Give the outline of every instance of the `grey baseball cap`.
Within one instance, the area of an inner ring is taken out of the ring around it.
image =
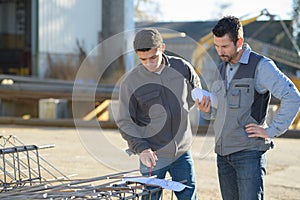
[[[133,46],[134,44],[134,49],[135,51],[138,50],[151,48],[155,47],[154,48],[162,47],[161,46],[163,43],[163,39],[161,35],[157,29],[151,28],[146,28],[137,32],[134,39]]]

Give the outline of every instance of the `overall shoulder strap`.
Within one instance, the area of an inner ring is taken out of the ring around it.
[[[234,78],[238,79],[243,78],[254,78],[257,65],[263,56],[260,55],[254,52],[251,52],[249,58],[249,60],[247,64],[243,64],[241,63],[239,68],[234,77]]]
[[[222,80],[225,80],[226,72],[226,66],[228,62],[223,62],[218,65],[218,70],[217,70],[220,74],[222,78]],[[217,79],[217,77],[219,76],[215,75]]]

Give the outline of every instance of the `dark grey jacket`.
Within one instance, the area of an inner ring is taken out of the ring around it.
[[[119,111],[117,119],[117,124],[121,133],[123,138],[127,141],[130,151],[137,154],[148,148],[157,151],[158,155],[170,157],[178,156],[180,153],[185,152],[190,149],[192,141],[192,133],[190,125],[189,112],[194,103],[191,97],[191,90],[195,87],[200,87],[200,79],[190,64],[186,61],[180,58],[163,55],[166,65],[160,74],[149,72],[144,66],[140,64],[127,73],[120,85],[119,100]]]

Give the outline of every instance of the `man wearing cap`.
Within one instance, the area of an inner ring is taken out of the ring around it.
[[[119,114],[117,120],[117,124],[120,130],[122,137],[127,141],[130,153],[139,155],[140,161],[140,170],[143,176],[154,176],[163,179],[168,171],[173,181],[183,182],[186,186],[184,190],[174,193],[179,200],[192,200],[197,199],[196,188],[196,180],[194,170],[194,166],[191,152],[192,136],[189,114],[189,112],[194,103],[191,97],[191,90],[196,87],[201,87],[199,77],[194,70],[190,63],[181,58],[164,54],[165,48],[161,34],[156,29],[150,28],[140,30],[136,33],[133,44],[135,51],[140,63],[129,72],[125,76],[120,85],[119,98]]]

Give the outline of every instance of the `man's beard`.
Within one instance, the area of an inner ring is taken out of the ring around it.
[[[238,53],[239,52],[234,52],[236,53],[231,56],[227,55],[221,55],[220,57],[222,61],[226,62],[230,62],[235,58],[237,57]]]
[[[230,56],[225,55],[221,55],[220,57],[222,61],[226,62],[230,62],[232,59],[232,57]]]

